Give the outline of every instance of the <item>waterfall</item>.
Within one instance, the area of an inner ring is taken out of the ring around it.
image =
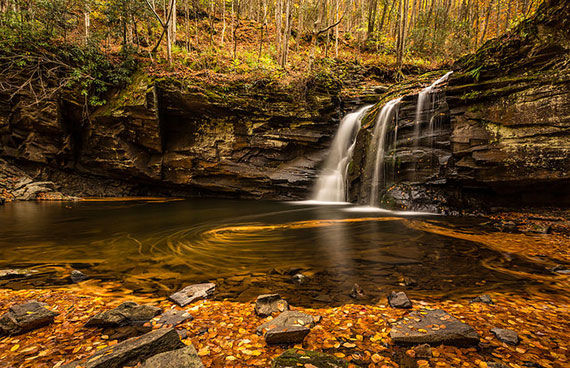
[[[371,106],[366,106],[354,112],[347,114],[341,121],[337,132],[333,140],[329,155],[319,176],[316,185],[313,200],[323,202],[343,202],[347,200],[347,194],[346,185],[348,166],[351,160],[356,143],[356,137],[360,128],[362,118]]]
[[[379,180],[383,177],[384,165],[385,143],[387,127],[392,121],[400,103],[400,98],[389,101],[384,106],[378,115],[373,135],[370,144],[369,152],[373,152],[374,146],[376,149],[376,155],[373,168],[373,175],[370,190],[370,206],[375,206],[378,202],[378,194]]]
[[[423,122],[422,115],[426,110],[426,106],[431,103],[431,106],[427,107],[427,118],[424,120],[430,123],[429,130],[430,138],[433,134],[433,127],[429,113],[435,108],[436,100],[432,99],[432,95],[433,91],[437,86],[446,81],[453,72],[454,71],[450,71],[427,87],[422,90],[418,95],[416,110],[415,120],[414,137],[414,144],[416,148],[419,140],[419,136],[420,124]]]

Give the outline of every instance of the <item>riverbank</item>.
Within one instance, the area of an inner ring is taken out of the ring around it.
[[[386,302],[374,305],[347,304],[336,308],[293,308],[321,318],[302,343],[293,346],[298,349],[326,352],[357,366],[372,367],[490,367],[501,361],[508,367],[564,367],[570,358],[568,340],[570,304],[567,299],[503,293],[491,294],[493,304],[471,303],[468,299],[452,300],[412,300],[412,310],[391,308]],[[126,295],[120,297],[108,295],[103,287],[90,289],[78,287],[74,290],[64,289],[40,290],[0,290],[0,313],[6,312],[10,306],[32,300],[43,302],[59,314],[50,326],[23,335],[0,338],[0,359],[6,367],[52,367],[90,356],[100,349],[117,344],[119,340],[112,340],[99,329],[84,327],[86,321],[97,313],[114,307],[127,300],[158,306],[164,311],[173,309],[182,310],[170,301]],[[206,367],[270,367],[271,361],[291,347],[269,345],[254,330],[268,319],[256,316],[253,303],[204,300],[183,308],[194,318],[176,326],[185,344],[193,344]],[[431,357],[414,352],[412,348],[396,346],[389,335],[394,323],[414,310],[442,309],[474,328],[481,338],[479,345],[470,347],[437,346],[431,347]],[[512,329],[518,333],[521,342],[515,346],[502,342],[491,332],[492,328]]]

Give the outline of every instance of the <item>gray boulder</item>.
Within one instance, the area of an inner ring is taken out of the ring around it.
[[[488,305],[494,304],[490,296],[485,294],[474,298],[469,302],[472,303],[481,303],[490,304]]]
[[[443,310],[423,310],[411,312],[406,319],[401,319],[393,325],[390,335],[394,343],[402,345],[429,344],[433,346],[441,344],[459,346],[471,346],[479,344],[479,337],[476,331],[470,326],[460,321]]]
[[[492,328],[490,332],[494,333],[498,340],[499,340],[508,344],[513,345],[518,345],[520,341],[517,332],[513,330],[507,329]]]
[[[180,306],[183,307],[195,301],[200,299],[204,299],[210,296],[214,293],[215,289],[215,284],[211,283],[203,283],[199,284],[195,284],[187,286],[179,291],[169,296],[169,298]]]
[[[509,367],[501,362],[487,362],[487,368],[509,368]]]
[[[349,296],[354,299],[362,299],[366,297],[366,295],[364,291],[359,285],[360,284],[355,283],[352,288],[350,293]]]
[[[85,281],[90,278],[82,272],[78,270],[73,270],[70,276],[71,281],[74,283],[78,283],[84,281]]]
[[[29,277],[33,275],[37,271],[25,269],[2,269],[4,270],[0,270],[0,280],[12,279]]]
[[[162,312],[160,308],[148,305],[140,305],[131,301],[123,303],[116,308],[99,313],[94,316],[86,323],[85,327],[116,327],[141,325],[149,321]]]
[[[278,316],[272,320],[261,325],[255,330],[259,334],[277,327],[281,328],[283,327],[302,326],[310,328],[314,327],[315,323],[315,318],[311,315],[302,312],[296,311],[285,311]]]
[[[170,351],[158,354],[148,359],[142,364],[141,368],[205,368],[193,345],[190,345],[183,348]]]
[[[84,368],[121,368],[125,366],[132,366],[144,361],[151,357],[161,353],[186,347],[180,339],[178,334],[174,328],[170,329],[158,329],[141,336],[128,339],[115,345],[102,349],[90,357],[83,360],[71,363],[64,366],[66,368],[72,368],[80,366]]]
[[[172,327],[176,326],[181,323],[188,320],[193,320],[193,316],[186,311],[181,310],[172,309],[167,311],[161,315],[159,321],[158,319],[157,325],[164,327]]]
[[[0,317],[0,335],[16,335],[42,327],[51,324],[59,313],[57,313],[45,308],[45,304],[34,301],[31,302],[14,306],[9,309],[9,311]]]
[[[276,327],[268,331],[265,335],[265,340],[267,344],[292,344],[301,343],[309,332],[310,332],[310,328],[303,326],[291,326],[287,327],[282,326]]]
[[[392,291],[388,297],[388,301],[390,305],[394,308],[411,308],[412,304],[405,293],[403,292],[396,292]]]
[[[262,317],[266,317],[274,313],[279,312],[283,312],[289,309],[289,306],[286,300],[282,299],[279,294],[266,294],[258,296],[256,301],[255,308],[255,312],[258,316]]]

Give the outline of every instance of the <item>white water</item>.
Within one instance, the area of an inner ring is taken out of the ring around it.
[[[316,185],[315,193],[313,197],[313,201],[324,202],[343,202],[347,200],[347,193],[346,186],[348,166],[352,158],[353,151],[356,144],[356,137],[361,125],[362,118],[371,106],[366,106],[352,113],[347,114],[342,120],[336,135],[333,140],[329,156],[326,161],[322,171],[319,176]]]
[[[431,122],[431,118],[428,113],[435,108],[436,100],[432,99],[432,94],[434,89],[442,83],[446,81],[453,72],[454,71],[450,71],[427,87],[422,90],[418,95],[418,99],[416,109],[414,133],[414,144],[417,148],[419,137],[419,133],[420,125],[422,121],[422,113],[427,110],[427,118],[426,120],[430,122],[430,131],[429,133],[431,138],[433,131],[433,126]],[[432,106],[427,107],[429,103]]]
[[[399,106],[400,98],[389,101],[389,102],[384,105],[378,116],[376,123],[374,132],[371,141],[371,146],[369,150],[370,153],[375,146],[376,148],[376,156],[373,168],[374,170],[371,184],[370,199],[370,206],[374,206],[377,205],[378,199],[378,190],[380,178],[383,173],[384,163],[385,145],[386,131],[389,124],[394,119],[394,113]]]

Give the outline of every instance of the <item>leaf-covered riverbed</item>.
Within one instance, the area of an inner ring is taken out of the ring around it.
[[[357,366],[372,367],[488,367],[488,363],[501,361],[509,367],[564,367],[570,365],[570,321],[568,317],[570,304],[566,298],[553,299],[517,294],[491,294],[494,304],[470,303],[469,299],[453,300],[413,300],[413,310],[395,309],[386,304],[369,305],[347,304],[340,307],[315,309],[293,308],[322,318],[297,348],[325,352],[344,359]],[[108,294],[105,287],[87,286],[73,290],[68,289],[40,290],[0,290],[0,313],[6,312],[10,306],[32,300],[43,302],[59,314],[52,325],[18,336],[0,338],[0,360],[2,367],[55,367],[88,356],[101,349],[118,343],[100,329],[83,327],[87,320],[98,312],[115,307],[126,300],[155,305],[165,310],[181,308],[168,301],[125,295],[120,297]],[[207,300],[194,303],[185,308],[194,318],[175,327],[182,332],[184,344],[193,344],[206,367],[270,367],[273,359],[285,351],[286,346],[268,346],[262,337],[255,333],[256,328],[270,318],[260,318],[254,312],[254,304]],[[395,346],[389,336],[392,324],[412,311],[422,309],[442,309],[473,327],[481,337],[479,346],[467,348],[440,345],[431,348],[432,358],[418,357],[413,349]],[[521,342],[515,347],[499,341],[491,331],[492,327],[516,330]]]

